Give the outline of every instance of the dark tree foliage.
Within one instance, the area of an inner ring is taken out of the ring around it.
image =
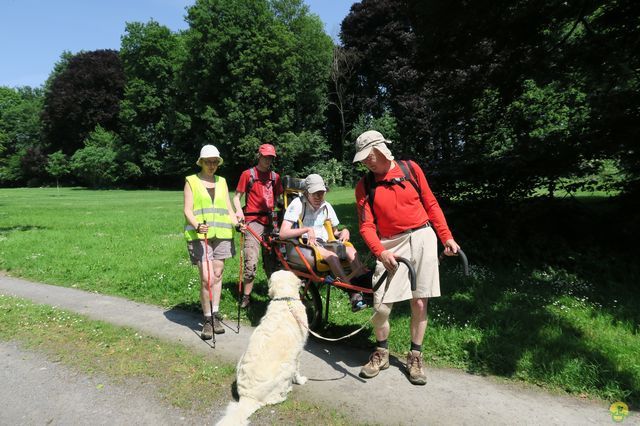
[[[455,129],[455,123],[466,123],[456,138],[466,143],[458,164],[468,167],[450,167],[454,175],[474,175],[481,184],[494,186],[505,195],[521,192],[525,195],[538,185],[546,184],[551,195],[559,178],[569,176],[583,176],[593,171],[595,162],[609,158],[620,162],[629,174],[626,185],[629,190],[638,183],[638,151],[636,146],[639,118],[638,58],[636,54],[640,41],[640,8],[637,2],[626,0],[612,2],[598,1],[566,2],[545,1],[449,2],[408,0],[417,37],[420,61],[417,66],[426,75],[437,76],[435,82],[454,104],[460,106],[458,113],[454,110],[448,126]],[[488,146],[498,141],[507,149],[487,159]],[[444,112],[451,107],[446,101],[439,106]],[[474,132],[478,125],[486,127],[481,134]],[[481,124],[483,117],[492,119]],[[487,93],[492,99],[489,107]]]
[[[360,115],[379,117],[390,111],[395,118],[402,138],[395,147],[396,152],[423,156],[432,153],[432,109],[430,102],[432,89],[422,83],[423,78],[416,68],[416,47],[415,35],[411,27],[406,6],[402,0],[365,0],[353,5],[350,12],[341,25],[341,38],[344,48],[353,60],[353,74],[351,91],[355,94],[353,104],[348,106],[348,121],[351,125],[349,131]]]
[[[523,0],[519,1],[365,0],[355,5],[343,22],[341,35],[345,48],[357,53],[356,76],[350,89],[355,96],[350,123],[356,122],[355,116],[381,117],[383,113],[391,113],[397,122],[403,151],[430,164],[453,195],[492,197],[528,196],[542,186],[552,195],[566,177],[578,183],[563,184],[566,189],[592,184],[587,178],[606,159],[615,160],[628,174],[627,189],[637,186],[639,159],[636,143],[639,123],[638,58],[635,53],[640,42],[639,5],[631,0],[564,2]]]
[[[71,155],[78,149],[83,147],[83,141],[97,125],[114,132],[118,129],[118,120],[119,104],[123,96],[125,80],[122,64],[117,50],[97,50],[77,54],[68,60],[66,67],[54,79],[45,95],[44,107],[42,118],[44,136],[51,152],[61,150],[67,155]]]
[[[586,2],[588,9],[575,17],[580,30],[579,37],[573,38],[566,60],[575,66],[583,76],[589,88],[590,104],[594,111],[594,122],[591,126],[591,138],[594,144],[593,150],[618,159],[627,174],[624,190],[640,195],[640,144],[638,136],[640,132],[640,55],[640,3],[632,0]]]

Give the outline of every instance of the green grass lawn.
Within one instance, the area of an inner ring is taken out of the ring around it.
[[[630,248],[637,230],[631,211],[617,210],[612,200],[596,198],[574,206],[575,201],[546,204],[527,203],[513,207],[475,204],[443,205],[454,234],[471,260],[471,277],[462,276],[455,260],[447,260],[441,269],[443,296],[430,301],[430,320],[424,347],[427,365],[455,367],[479,374],[493,374],[575,394],[622,401],[637,406],[640,401],[640,343],[638,332],[640,298],[637,288],[640,272]],[[67,189],[0,189],[0,267],[13,275],[44,282],[115,295],[162,306],[199,310],[197,270],[189,264],[182,232],[182,193],[178,191],[95,191]],[[370,318],[370,309],[353,315],[343,292],[332,291],[330,326],[323,332],[334,337],[354,329]],[[333,189],[328,195],[342,222],[349,227],[362,254],[367,252],[358,236],[352,189]],[[392,313],[391,349],[398,354],[406,352],[410,343],[408,303],[399,303]],[[238,257],[227,261],[225,268],[222,311],[231,317],[236,311]],[[244,318],[255,324],[265,310],[267,298],[264,272],[259,272],[254,303]],[[370,328],[343,344],[369,348],[374,339]],[[615,227],[602,226],[611,216],[616,218]]]

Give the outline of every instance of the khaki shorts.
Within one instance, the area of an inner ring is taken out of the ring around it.
[[[387,238],[381,239],[382,245],[392,252],[410,261],[414,266],[416,273],[416,290],[412,292],[406,267],[400,263],[398,270],[386,280],[392,279],[385,294],[386,281],[379,287],[374,296],[374,303],[379,304],[384,294],[383,303],[390,303],[407,300],[414,298],[427,298],[440,296],[440,289],[437,250],[437,238],[431,226],[414,231]],[[375,284],[384,272],[385,268],[381,262],[377,260],[372,282]]]
[[[260,243],[251,233],[247,232],[244,238],[244,278],[246,282],[253,282],[257,271],[257,265],[259,260],[259,256],[262,246]],[[270,233],[272,228],[270,226],[266,226],[257,221],[252,221],[247,224],[247,227],[251,228],[256,234],[262,237]]]
[[[208,261],[217,260],[222,260],[233,257],[235,254],[235,247],[233,243],[233,239],[220,239],[214,238],[208,240],[208,249],[205,251],[205,240],[188,241],[187,245],[190,259],[192,264],[196,265],[200,262],[205,262],[205,254],[208,255]]]

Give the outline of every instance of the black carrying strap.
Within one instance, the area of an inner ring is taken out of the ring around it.
[[[249,170],[250,174],[250,177],[246,192],[249,193],[251,190],[257,178],[257,174],[256,167],[251,167]],[[275,173],[274,171],[270,171],[270,179],[269,179],[272,183],[273,192],[274,196],[274,206],[275,204],[275,192],[276,178]]]
[[[246,190],[247,198],[257,178],[257,174],[256,167],[251,167],[249,170],[250,174],[250,178]],[[276,199],[276,177],[274,171],[270,171],[270,180],[272,184],[273,206],[275,207],[276,202],[275,197]],[[244,215],[247,216],[270,216],[272,211],[246,212],[245,210]]]
[[[410,182],[416,191],[422,203],[422,192],[418,183],[418,179],[413,168],[407,160],[400,160],[396,162],[399,166],[403,173],[403,177],[388,180],[376,181],[373,172],[369,172],[365,177],[364,184],[366,192],[368,196],[368,201],[374,222],[376,222],[376,218],[374,210],[374,205],[375,193],[378,186],[386,186],[399,185],[404,189],[404,182],[406,181]]]

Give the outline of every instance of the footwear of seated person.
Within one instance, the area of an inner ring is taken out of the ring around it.
[[[363,297],[362,293],[357,292],[353,293],[352,293],[350,297],[351,307],[352,312],[357,312],[367,307],[367,305],[364,300]]]

